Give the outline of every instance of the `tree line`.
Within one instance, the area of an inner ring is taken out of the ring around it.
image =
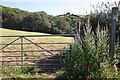
[[[1,5],[2,9],[2,18],[1,23],[2,21],[2,27],[4,28],[13,29],[22,30],[29,31],[42,32],[56,34],[65,34],[74,33],[74,26],[77,24],[74,24],[82,19],[80,16],[79,16],[69,13],[69,12],[63,15],[54,16],[50,15],[49,15],[45,12],[44,11],[34,12],[30,12],[18,9],[19,8],[13,8],[2,6]]]

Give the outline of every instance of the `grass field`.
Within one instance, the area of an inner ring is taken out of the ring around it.
[[[34,42],[37,43],[50,43],[65,42],[73,42],[73,38],[71,37],[66,37],[57,36],[53,37],[31,37],[27,38]],[[5,35],[3,36],[7,35],[5,36],[14,35],[51,35],[46,33],[31,32],[22,31],[14,30],[0,28],[1,35]],[[12,38],[8,37],[4,37],[6,38],[0,38],[2,44],[3,43],[9,43],[18,38],[19,37],[10,37]],[[43,45],[44,46],[46,47],[44,48],[50,48],[50,46],[53,48],[58,48],[59,46],[56,47],[51,45],[45,45],[47,46]],[[13,46],[13,47],[8,48],[11,49],[13,50],[17,48],[17,46]],[[26,43],[30,43],[28,41],[25,40],[22,42]],[[14,43],[20,43],[20,40],[19,40]],[[35,46],[27,46],[31,48]],[[25,47],[23,48],[26,48],[26,44]]]
[[[4,28],[0,28],[0,35],[3,35],[3,36],[6,35],[6,36],[9,36],[9,35],[51,35],[46,33],[39,33],[39,32],[27,32],[28,31],[10,30],[10,29],[4,29]],[[56,37],[41,37],[43,41],[46,41],[47,42],[47,41],[63,41],[64,42],[66,41],[66,42],[70,42],[73,41],[73,38],[70,37],[60,37],[60,36],[56,36]],[[5,40],[3,38],[1,39],[3,41]],[[7,41],[5,41],[6,43]],[[36,38],[36,37],[33,37]],[[48,40],[46,41],[46,40]],[[37,37],[38,38],[38,37]],[[5,39],[6,40],[6,39]],[[4,43],[4,42],[3,42]]]
[[[58,36],[54,37],[29,37],[28,39],[32,41],[32,42],[39,43],[55,43],[59,42],[57,43],[62,42],[73,42],[73,38],[71,37],[63,37]],[[0,33],[1,31],[0,35],[8,36],[9,35],[51,35],[46,33],[30,32],[24,31],[12,30],[8,29],[0,28]],[[39,46],[40,46],[47,50],[56,50],[65,49],[69,48],[69,45],[67,44],[39,44]],[[17,51],[21,50],[21,46],[20,48],[21,45],[9,45],[9,46],[3,49],[2,51]],[[38,55],[49,55],[49,53],[45,52],[24,52],[23,54],[24,56],[35,55],[33,56]],[[24,46],[23,50],[43,50],[39,48],[33,44],[28,44],[30,45],[24,45],[23,48]],[[16,39],[17,38],[0,38],[1,43],[9,43]],[[20,52],[17,52],[13,53],[2,53],[1,56],[20,56],[21,54]],[[43,59],[47,57],[24,57],[24,60],[32,60],[36,59],[34,60]],[[19,60],[22,58],[20,57],[16,57],[18,58],[12,57],[8,57],[10,58],[4,57],[0,59],[5,60]],[[6,64],[8,65],[9,64],[21,64],[21,62],[5,62],[1,64],[7,65]],[[35,64],[35,62],[24,62],[24,64]],[[13,76],[12,75],[10,76],[6,75],[3,77],[12,77],[15,76],[16,74],[17,73],[13,74]],[[63,52],[61,52],[52,52],[55,54],[59,54]],[[21,41],[22,40],[19,40],[17,41],[13,43],[20,43]],[[23,41],[25,43],[29,43],[28,41],[24,40]],[[1,45],[0,48],[1,48],[6,45]],[[51,76],[53,75],[44,74],[44,75]],[[9,74],[9,70],[10,71],[8,68],[7,74]],[[26,77],[22,75],[23,74],[19,74],[21,75],[24,77]],[[38,75],[36,76],[40,76],[42,75]]]
[[[47,35],[47,33],[43,33],[33,32],[22,31],[16,30],[6,29],[4,28],[0,28],[1,35]]]
[[[73,38],[71,37],[63,37],[58,36],[54,37],[29,37],[28,39],[35,43],[58,43],[61,42],[59,43],[66,42],[73,42]],[[0,34],[5,36],[6,34],[6,36],[11,35],[51,35],[49,34],[43,33],[33,32],[29,32],[23,31],[13,30],[0,28],[0,32],[2,32],[2,34]],[[41,46],[47,50],[57,50],[64,49],[68,48],[68,45],[66,44],[39,44],[39,46]],[[4,50],[4,51],[8,50],[9,51],[14,51],[19,50],[22,48],[20,46],[22,45],[9,45],[9,46],[2,50]],[[28,44],[30,45],[24,45],[23,48],[24,46],[24,50],[42,50],[33,44]],[[1,38],[0,41],[1,39],[1,43],[7,43],[7,44],[11,42],[16,39],[17,39],[17,37],[13,38],[14,37],[10,38],[12,37],[4,37],[6,38]],[[26,43],[30,43],[30,42],[24,39],[23,42]],[[22,41],[20,40],[17,41],[13,43],[19,43]],[[1,45],[0,48],[1,48],[6,45]],[[9,55],[10,53],[7,54],[6,52],[5,54],[2,55]],[[41,54],[46,54],[44,53],[43,53]],[[14,55],[17,53],[13,54]]]

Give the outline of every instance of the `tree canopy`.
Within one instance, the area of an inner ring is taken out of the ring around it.
[[[6,7],[4,6],[0,6],[1,7],[2,7],[2,22],[1,20],[2,24],[3,29],[4,28],[15,29],[22,30],[31,31],[42,32],[56,34],[64,34],[73,33],[73,30],[76,24],[75,23],[79,21],[80,21],[81,17],[70,13],[68,13],[61,15],[55,16],[49,15],[45,12],[44,11],[36,12],[30,12],[22,10],[15,8]]]

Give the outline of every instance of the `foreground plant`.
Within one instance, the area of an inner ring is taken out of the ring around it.
[[[71,52],[67,53],[68,54],[71,56],[67,56],[63,62],[64,65],[63,70],[64,71],[66,72],[63,75],[64,78],[68,79],[72,79],[87,78],[118,78],[118,74],[117,69],[116,71],[113,67],[109,67],[111,66],[109,63],[110,60],[109,55],[109,42],[108,29],[104,30],[101,30],[100,27],[99,23],[95,33],[91,31],[91,27],[89,21],[88,22],[85,27],[87,27],[81,30],[77,30],[77,34],[75,43],[73,45]],[[116,64],[115,62],[114,66]],[[83,33],[83,35],[81,34]],[[82,30],[82,33],[81,32]]]

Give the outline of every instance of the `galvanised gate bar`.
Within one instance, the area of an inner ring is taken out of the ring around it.
[[[26,57],[47,57],[45,56],[53,57],[66,56],[68,55],[63,54],[58,54],[60,55],[56,54],[55,54],[52,52],[65,51],[70,51],[70,48],[66,50],[65,49],[57,50],[48,50],[39,45],[40,44],[58,44],[56,45],[63,44],[68,44],[71,48],[71,44],[74,42],[70,42],[54,43],[36,43],[29,39],[27,38],[30,37],[34,37],[32,38],[37,37],[50,37],[57,36],[70,37],[74,37],[77,35],[75,34],[58,34],[54,35],[23,35],[7,36],[0,36],[2,38],[11,37],[9,38],[13,37],[18,38],[14,40],[7,44],[3,43],[0,44],[1,46],[2,44],[2,48],[0,50],[1,55],[0,57],[1,58],[10,58],[8,57],[13,58],[11,57],[17,58],[17,57],[21,59],[19,60],[8,60],[10,59],[6,60],[0,60],[1,65],[0,65],[1,67],[8,66],[58,66],[61,64],[59,63],[48,63],[44,64],[46,63],[38,64],[24,64],[24,62],[28,62],[39,61],[59,61],[64,59],[52,59],[50,58],[46,59],[32,60],[34,59],[28,60],[23,59]],[[16,51],[14,50],[11,51],[11,50],[4,51],[4,48],[8,47],[10,45],[20,45],[20,47],[21,49]],[[29,45],[27,44],[32,44],[39,48],[41,50],[24,50],[24,46],[22,45]],[[48,55],[24,55],[24,52],[46,52],[50,54]],[[6,56],[4,56],[1,54],[9,53],[14,53],[18,52],[22,55],[17,56],[19,55]],[[4,62],[10,62],[8,63],[13,62],[21,62],[21,64],[11,64],[7,65],[2,63],[6,63]],[[44,68],[44,67],[41,69],[57,69],[55,68]],[[23,39],[24,41],[24,39],[30,43],[24,43]],[[20,43],[13,43],[17,41],[20,40]]]

